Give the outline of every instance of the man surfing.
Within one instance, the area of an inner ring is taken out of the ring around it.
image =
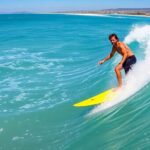
[[[102,64],[113,57],[115,53],[116,52],[117,52],[122,56],[122,60],[120,62],[115,68],[115,72],[117,77],[118,85],[117,90],[121,88],[122,86],[122,79],[121,70],[123,69],[125,70],[125,74],[127,74],[132,67],[136,62],[136,58],[134,54],[128,46],[124,43],[119,41],[119,39],[116,34],[111,34],[110,36],[109,34],[109,39],[111,43],[113,46],[112,45],[112,50],[110,54],[105,58],[97,63]]]

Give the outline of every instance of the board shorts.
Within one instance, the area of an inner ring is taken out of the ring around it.
[[[128,73],[131,68],[132,70],[132,66],[136,63],[136,59],[135,55],[131,55],[133,56],[129,56],[125,61],[123,64],[123,67],[125,71],[125,75],[126,74]]]

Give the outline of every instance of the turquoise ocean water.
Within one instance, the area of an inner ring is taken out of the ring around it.
[[[0,150],[92,150],[134,150],[149,149],[150,145],[150,73],[149,69],[150,61],[150,18],[146,17],[115,15],[94,16],[50,14],[46,15],[17,14],[19,15],[0,15],[0,111]],[[122,95],[112,102],[100,106],[83,108],[76,108],[72,106],[75,103],[95,95],[101,92],[118,85],[115,77],[114,66],[122,59],[117,55],[111,60],[99,67],[98,62],[110,53],[111,45],[107,36],[112,33],[117,33],[120,39],[125,42],[133,51],[137,57],[138,62],[133,70],[124,81],[126,89]]]

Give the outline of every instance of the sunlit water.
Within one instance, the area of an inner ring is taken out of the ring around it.
[[[113,15],[90,16],[82,15],[64,15],[51,14],[47,15],[0,15],[0,111],[0,149],[5,150],[87,150],[97,150],[101,149],[108,150],[148,149],[150,146],[150,124],[149,120],[150,112],[150,68],[150,19],[147,17],[129,16]],[[107,36],[112,33],[117,33],[120,39],[125,42],[132,49],[136,56],[138,61],[131,72],[124,80],[124,91],[115,100],[96,107],[76,108],[72,106],[75,103],[95,95],[101,92],[117,85],[114,69],[115,65],[120,61],[121,57],[116,55],[113,59],[100,66],[98,65],[98,61],[102,59],[110,53],[111,45]]]

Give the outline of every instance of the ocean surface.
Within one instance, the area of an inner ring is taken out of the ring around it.
[[[0,15],[0,150],[95,150],[148,150],[150,147],[150,55],[150,17],[118,15],[85,15],[45,14],[41,15],[35,14],[8,14],[6,15]],[[117,82],[114,70],[115,65],[119,63],[121,57],[116,54],[112,59],[100,66],[98,62],[110,53],[112,46],[108,39],[109,34],[115,33],[119,36],[120,40],[126,43],[133,51],[138,59],[137,63],[126,78],[123,70],[122,72],[124,79],[124,91],[115,100],[93,107],[77,108],[72,106],[73,104],[116,86]]]

